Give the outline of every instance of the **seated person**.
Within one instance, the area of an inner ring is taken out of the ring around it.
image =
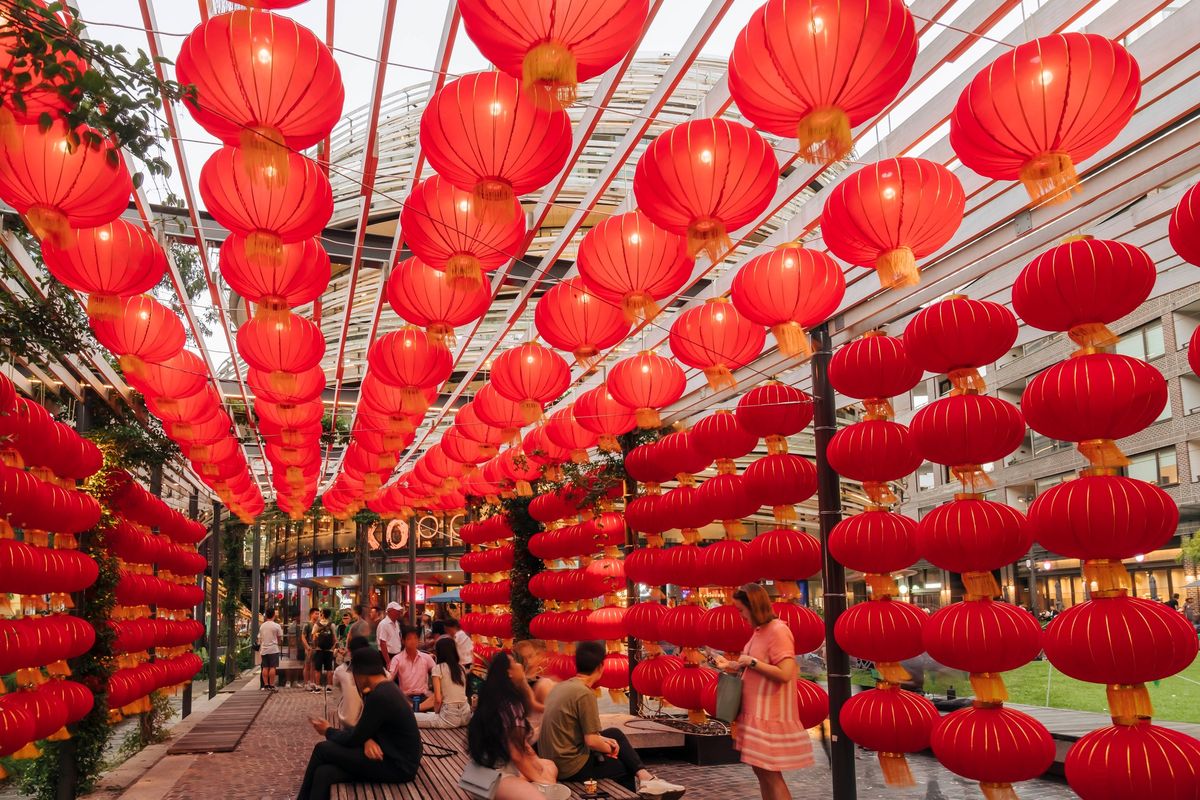
[[[525,697],[528,687],[522,665],[501,651],[489,663],[478,696],[478,706],[467,728],[468,753],[476,765],[500,773],[494,792],[489,796],[495,800],[568,800],[572,794],[567,787],[556,784],[557,770],[553,762],[538,757],[531,744],[531,730],[526,715]]]
[[[542,673],[548,664],[546,643],[538,638],[516,642],[514,652],[522,667],[523,677],[523,693],[526,709],[526,714],[532,733],[532,741],[536,743],[539,736],[544,713],[546,700],[550,692],[557,682]]]
[[[370,647],[369,639],[362,636],[355,636],[349,640],[346,660],[335,668],[333,675],[334,684],[341,690],[337,708],[337,715],[340,727],[347,728],[356,724],[361,716],[363,705],[362,699],[358,692],[350,666],[350,659],[355,651],[359,649]]]
[[[436,664],[432,673],[433,695],[421,704],[422,711],[416,715],[417,726],[423,728],[457,728],[466,726],[471,717],[471,708],[466,696],[467,670],[459,663],[457,647],[453,639],[448,637],[438,641],[435,647]]]
[[[345,730],[335,729],[328,720],[316,718],[310,720],[315,730],[327,739],[314,746],[297,800],[329,800],[332,786],[337,783],[354,782],[405,783],[415,779],[422,754],[422,744],[410,704],[395,684],[387,680],[385,666],[379,652],[373,648],[359,648],[351,656],[351,669],[356,687],[363,700],[363,712],[357,724]]]
[[[612,779],[644,798],[675,800],[683,796],[686,788],[657,778],[647,770],[621,730],[615,728],[601,729],[597,699],[592,690],[603,674],[605,649],[601,642],[587,641],[577,644],[575,655],[576,676],[553,687],[548,696],[538,746],[539,755],[555,762],[561,781],[575,781]]]
[[[419,711],[430,694],[429,686],[430,676],[435,667],[435,661],[433,657],[419,650],[420,637],[417,629],[405,628],[402,632],[403,650],[392,657],[388,670],[389,680],[397,681],[403,694],[410,699],[414,712]]]

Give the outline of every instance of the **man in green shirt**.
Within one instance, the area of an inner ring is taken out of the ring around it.
[[[579,642],[575,652],[576,676],[553,687],[547,699],[538,744],[539,756],[555,762],[561,782],[612,779],[644,798],[656,800],[677,800],[686,792],[685,788],[654,777],[645,767],[622,731],[616,728],[601,729],[598,705],[593,689],[603,675],[605,650],[601,642]]]

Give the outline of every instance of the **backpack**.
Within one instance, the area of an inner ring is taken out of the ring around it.
[[[321,622],[316,625],[316,632],[315,643],[317,648],[323,650],[329,650],[333,649],[335,642],[335,636],[332,623]]]

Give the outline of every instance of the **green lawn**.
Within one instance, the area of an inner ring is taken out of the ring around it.
[[[1011,702],[1025,704],[1107,713],[1105,686],[1077,681],[1052,668],[1048,661],[1036,661],[1004,674]],[[1181,673],[1148,687],[1157,719],[1183,722],[1200,723],[1200,658]],[[927,681],[925,688],[928,693],[945,694],[947,688],[953,684],[959,696],[969,696],[971,692],[969,683],[964,676],[961,680],[951,680],[942,675]],[[871,673],[857,670],[852,680],[857,685],[874,685]]]

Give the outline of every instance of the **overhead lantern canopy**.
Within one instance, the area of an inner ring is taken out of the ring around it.
[[[114,320],[119,316],[121,308],[120,298],[141,294],[154,288],[160,281],[167,267],[166,256],[160,244],[143,229],[120,218],[107,224],[78,231],[73,241],[67,247],[58,247],[51,239],[43,243],[42,254],[47,267],[57,279],[71,288],[88,294],[87,314],[94,319]]]
[[[847,157],[852,145],[851,129],[881,113],[895,98],[911,74],[919,46],[913,19],[901,0],[800,0],[771,0],[758,9],[736,39],[729,61],[728,88],[740,112],[758,127],[777,136],[798,138],[801,158],[817,165]]]

